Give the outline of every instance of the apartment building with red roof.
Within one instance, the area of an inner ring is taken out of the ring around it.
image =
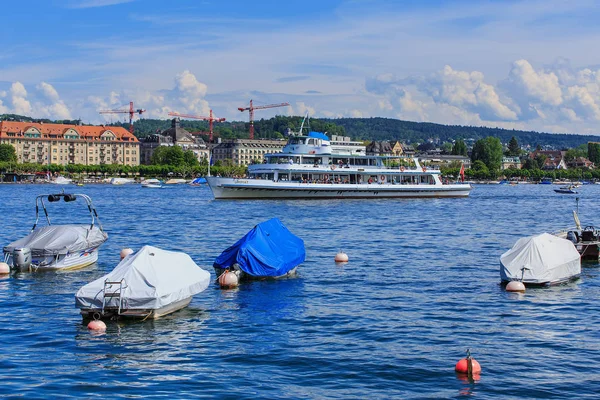
[[[10,144],[16,149],[18,163],[59,164],[65,165],[72,164],[97,165],[105,164],[140,165],[140,144],[137,138],[123,127],[116,127],[23,122],[11,121],[0,121],[0,144]]]

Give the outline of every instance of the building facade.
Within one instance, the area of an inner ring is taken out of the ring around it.
[[[150,164],[153,153],[159,146],[179,146],[185,151],[189,150],[193,151],[199,161],[208,160],[209,156],[209,149],[203,139],[198,136],[194,137],[190,132],[180,127],[180,122],[179,118],[174,118],[171,122],[171,127],[159,134],[150,135],[143,139],[141,146],[141,164]]]
[[[248,139],[229,139],[217,144],[212,150],[212,162],[218,161],[231,160],[234,165],[248,165],[254,162],[261,163],[264,159],[264,154],[277,153],[281,152],[286,143],[286,140]]]
[[[125,129],[121,127],[91,126],[7,121],[0,121],[0,144],[11,144],[15,149],[18,163],[57,164],[65,165],[72,164],[95,165],[104,164],[139,165],[140,159],[140,149],[139,142],[135,136]]]

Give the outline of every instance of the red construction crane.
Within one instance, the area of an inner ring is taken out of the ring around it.
[[[181,114],[177,112],[169,112],[168,115],[183,118],[187,118],[203,120],[209,120],[209,143],[212,143],[213,137],[213,122],[223,122],[227,119],[223,118],[217,118],[213,116],[213,112],[211,108],[209,117],[203,116],[191,115],[185,114]]]
[[[239,107],[238,110],[242,112],[249,111],[249,120],[250,124],[249,131],[249,138],[252,139],[254,138],[254,127],[253,123],[254,117],[254,110],[263,109],[273,108],[285,106],[289,106],[289,103],[283,103],[267,105],[258,106],[254,107],[251,99],[249,107]]]
[[[130,102],[130,105],[129,110],[102,110],[98,112],[101,114],[129,114],[130,119],[129,120],[130,125],[129,130],[132,134],[134,133],[133,122],[134,113],[140,115],[145,112],[147,111],[143,109],[134,109],[133,102]]]

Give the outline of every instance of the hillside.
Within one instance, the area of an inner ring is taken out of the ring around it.
[[[591,141],[600,141],[600,136],[592,135],[555,134],[471,126],[458,126],[429,123],[422,123],[377,117],[368,118],[309,119],[310,129],[335,135],[346,135],[358,140],[399,140],[409,143],[421,143],[430,139],[437,140],[441,143],[457,139],[476,140],[490,136],[498,137],[503,143],[508,143],[512,136],[516,137],[521,146],[548,146],[555,149],[573,148]],[[277,116],[273,118],[254,121],[256,138],[281,138],[287,130],[298,131],[302,123],[303,117],[293,117]],[[240,121],[216,123],[213,130],[218,138],[247,138],[249,123]],[[170,128],[171,120],[149,119],[144,118],[134,121],[135,135],[141,137]],[[195,120],[181,120],[181,126],[190,131],[208,131],[208,122]],[[17,120],[68,123],[77,124],[81,121],[52,121],[47,119],[41,120],[18,115],[0,115],[0,120],[7,119]],[[129,123],[115,123],[113,125],[129,128]]]
[[[439,139],[441,143],[457,139],[472,139],[476,140],[490,136],[498,137],[504,143],[508,143],[512,136],[516,137],[521,146],[529,145],[533,147],[546,145],[558,149],[573,148],[590,141],[600,141],[600,136],[592,135],[558,134],[542,133],[531,131],[525,131],[469,126],[457,126],[428,123],[421,123],[376,117],[378,118],[344,118],[329,120],[332,122],[343,127],[348,135],[354,138],[364,140],[389,140],[398,139],[412,143],[425,141],[429,139]]]

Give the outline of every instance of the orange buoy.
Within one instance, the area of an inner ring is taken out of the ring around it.
[[[227,270],[221,274],[218,279],[219,283],[222,288],[230,288],[237,287],[239,282],[239,280],[237,274],[231,271]]]
[[[525,285],[520,281],[510,281],[506,286],[506,291],[511,292],[525,292]]]
[[[337,253],[335,257],[335,262],[338,263],[345,263],[349,261],[349,258],[347,254],[342,251],[341,251]]]
[[[103,321],[99,320],[93,320],[92,322],[91,320],[87,326],[87,327],[89,330],[98,331],[106,331],[106,325]]]
[[[470,351],[471,350],[467,349],[467,357],[462,359],[458,361],[455,367],[455,372],[462,374],[466,374],[470,376],[475,375],[479,375],[481,372],[481,366],[476,360],[471,357]]]
[[[8,264],[4,262],[0,262],[0,275],[9,274],[10,272],[10,268]]]
[[[129,248],[125,248],[121,250],[120,255],[120,259],[122,260],[129,255],[134,253],[132,249]]]

